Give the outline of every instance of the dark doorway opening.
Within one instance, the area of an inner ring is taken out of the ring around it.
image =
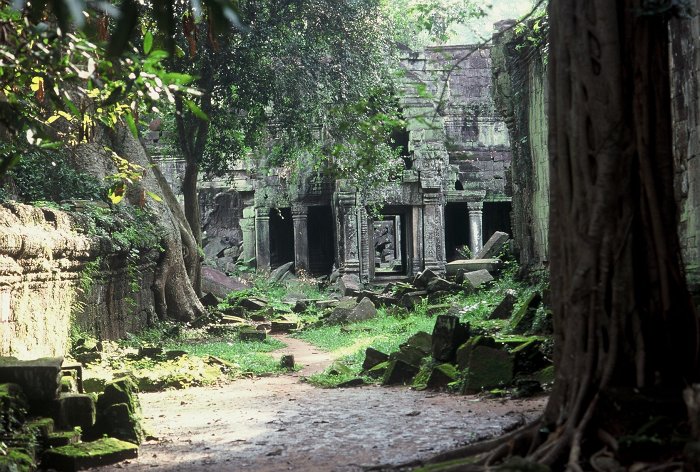
[[[511,216],[511,201],[502,201],[500,202],[484,202],[483,207],[482,219],[483,237],[484,241],[486,241],[492,236],[494,232],[499,231],[507,233],[512,236]]]
[[[372,221],[374,256],[374,276],[391,275],[406,275],[409,265],[407,256],[408,252],[408,217],[406,211],[385,207],[380,217]]]
[[[331,207],[329,206],[309,206],[308,219],[309,270],[312,275],[325,275],[331,273],[334,260],[334,245],[335,237],[334,224]]]
[[[446,259],[448,263],[455,260],[465,259],[469,254],[468,250],[470,243],[469,215],[467,203],[448,203],[445,207],[445,241]]]
[[[270,209],[270,265],[273,269],[294,260],[294,249],[293,226],[291,212],[291,208],[283,208],[279,209]]]

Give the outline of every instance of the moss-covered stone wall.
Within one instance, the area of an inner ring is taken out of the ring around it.
[[[494,100],[499,111],[506,121],[510,135],[512,158],[510,177],[512,188],[512,224],[515,247],[524,270],[531,272],[546,268],[548,259],[549,175],[547,140],[547,95],[546,62],[542,46],[527,39],[530,34],[512,28],[513,22],[503,22],[497,25],[501,32],[495,36],[492,51]]]
[[[71,323],[104,339],[112,339],[143,328],[152,316],[153,301],[150,288],[153,276],[152,263],[129,262],[126,254],[103,237],[88,234],[81,226],[81,219],[74,214],[50,208],[42,208],[14,203],[0,204],[0,356],[14,356],[22,359],[63,355],[67,350]]]

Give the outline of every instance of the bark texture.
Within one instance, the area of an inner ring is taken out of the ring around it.
[[[502,438],[436,458],[432,462],[491,450],[484,462],[489,463],[514,454],[527,456],[529,461],[552,466],[552,470],[620,470],[600,467],[594,463],[603,454],[619,466],[623,459],[615,458],[621,436],[634,433],[653,413],[665,416],[679,424],[684,423],[682,393],[685,386],[698,380],[698,318],[684,279],[677,228],[678,220],[673,184],[674,178],[669,80],[668,33],[669,12],[649,11],[650,2],[643,0],[552,0],[549,7],[550,39],[549,77],[550,91],[550,266],[555,335],[556,381],[542,420]],[[652,405],[662,405],[664,411],[653,411]]]
[[[150,161],[142,144],[124,127],[119,127],[115,130],[99,130],[91,143],[80,148],[74,153],[76,167],[101,179],[116,172],[110,157],[103,147],[107,146],[132,163],[142,166],[146,171],[141,181],[129,189],[127,196],[130,204],[145,206],[157,216],[159,225],[163,231],[162,246],[164,250],[156,268],[154,282],[152,287],[156,313],[159,318],[187,322],[205,313],[205,309],[200,302],[193,286],[194,277],[200,265],[200,258],[196,242],[185,217],[169,186],[156,167]],[[145,196],[145,191],[149,191],[161,197],[162,203]]]

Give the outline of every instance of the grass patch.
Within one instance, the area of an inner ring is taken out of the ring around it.
[[[285,344],[275,339],[270,339],[260,342],[251,342],[212,340],[203,339],[197,342],[175,342],[166,344],[165,348],[171,350],[183,350],[192,356],[203,357],[214,356],[237,365],[241,373],[250,373],[256,375],[260,375],[283,372],[279,362],[268,353],[285,347]]]

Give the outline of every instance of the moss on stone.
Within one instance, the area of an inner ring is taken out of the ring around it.
[[[0,472],[30,472],[36,470],[36,465],[34,460],[30,454],[25,451],[20,449],[10,448],[5,455],[0,455]]]
[[[43,468],[54,468],[59,470],[70,471],[79,470],[85,468],[111,464],[130,458],[134,458],[138,456],[138,446],[130,443],[113,438],[104,438],[92,442],[80,443],[63,446],[45,452],[42,461]]]

